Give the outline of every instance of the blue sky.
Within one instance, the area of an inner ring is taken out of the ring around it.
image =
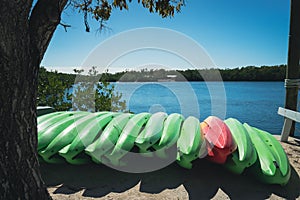
[[[163,19],[156,14],[151,14],[140,5],[134,2],[130,4],[128,11],[120,11],[114,10],[110,19],[107,24],[111,30],[106,30],[101,33],[97,32],[97,24],[90,19],[91,33],[86,33],[82,15],[77,12],[70,9],[66,10],[62,17],[63,22],[72,26],[66,33],[60,25],[56,31],[42,62],[43,66],[61,71],[72,71],[73,68],[81,66],[85,59],[89,54],[98,44],[111,37],[121,32],[136,28],[151,27],[155,27],[166,28],[180,32],[193,39],[203,47],[213,60],[217,67],[222,68],[229,68],[246,66],[251,65],[255,66],[285,64],[287,60],[288,37],[289,25],[289,1],[285,0],[254,0],[250,1],[234,0],[188,0],[183,8],[181,13],[176,14],[174,18],[169,18]]]

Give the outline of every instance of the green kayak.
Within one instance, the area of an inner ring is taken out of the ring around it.
[[[156,151],[156,155],[161,158],[167,158],[168,156],[166,153],[170,148],[175,147],[174,156],[176,156],[176,146],[175,146],[180,134],[182,124],[184,120],[184,118],[181,114],[173,113],[168,116],[164,123],[163,131],[160,139],[158,143],[154,144],[153,147]]]
[[[272,135],[265,131],[252,127],[245,123],[244,126],[248,132],[252,142],[256,150],[258,157],[256,162],[250,169],[255,177],[264,182],[270,184],[277,184],[284,185],[288,183],[291,174],[291,170],[290,166],[289,161],[285,152],[281,145]]]
[[[178,154],[177,155],[177,161],[179,165],[185,168],[190,169],[192,168],[192,161],[204,156],[207,155],[206,143],[204,137],[201,133],[200,123],[198,119],[194,117],[190,116],[183,123],[180,136],[179,137],[177,143]]]
[[[87,146],[94,142],[96,138],[100,137],[101,134],[107,125],[109,123],[113,120],[112,119],[121,114],[121,113],[110,112],[103,115],[98,116],[91,121],[85,125],[85,127],[80,130],[77,135],[71,143],[59,151],[59,155],[65,158],[68,163],[77,165],[80,164],[84,164],[90,162],[91,162],[90,157],[85,154],[84,151]]]
[[[55,123],[60,121],[64,119],[74,115],[74,114],[83,113],[81,112],[76,112],[68,111],[66,112],[57,112],[44,115],[41,116],[37,118],[37,122],[38,124],[37,128],[38,130],[38,134],[40,134],[44,132],[46,130],[51,126],[55,124]]]
[[[110,154],[116,144],[119,137],[123,129],[129,120],[132,116],[132,114],[128,113],[124,113],[115,117],[106,127],[103,132],[97,140],[96,140],[85,149],[86,154],[87,154],[91,157],[94,162],[99,163],[103,163],[107,160],[103,160],[103,156],[107,154]]]
[[[228,157],[226,163],[225,162],[225,167],[235,174],[241,174],[247,168],[251,166],[256,162],[257,158],[256,150],[255,149],[248,133],[244,126],[237,120],[232,118],[229,118],[224,121],[230,130],[234,140],[237,145],[237,151],[233,152],[231,156]]]
[[[141,131],[151,116],[151,114],[149,113],[139,113],[130,118],[128,122],[122,131],[118,140],[111,154],[107,157],[113,165],[121,165],[120,160],[123,156],[124,156],[134,147],[135,141]]]
[[[108,112],[100,112],[96,113],[92,113],[83,117],[78,120],[74,121],[67,127],[57,135],[45,149],[38,154],[47,162],[50,163],[60,163],[64,161],[65,160],[61,157],[52,157],[60,150],[71,143],[75,138],[78,134],[80,132],[85,128],[88,123],[92,121],[98,117],[103,115],[107,113]]]
[[[89,114],[88,112],[69,112],[71,113],[66,113],[55,116],[41,123],[41,127],[40,129],[38,125],[38,151],[39,153],[47,147],[57,135],[59,135],[64,129],[81,118]],[[46,124],[45,125],[45,126],[42,125]]]
[[[144,129],[139,135],[136,139],[135,142],[136,146],[138,146],[140,150],[140,153],[145,153],[143,154],[147,156],[152,155],[147,152],[150,152],[149,149],[151,147],[157,142],[159,141],[162,135],[163,130],[164,126],[164,122],[168,115],[167,114],[162,112],[158,112],[158,113],[153,114],[148,121]]]
[[[68,113],[66,112],[53,112],[53,113],[42,115],[37,117],[37,122],[38,126],[45,121],[53,117],[54,116],[59,115],[64,113]]]

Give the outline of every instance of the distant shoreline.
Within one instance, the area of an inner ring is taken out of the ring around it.
[[[196,69],[176,70],[154,69],[148,69],[146,68],[139,71],[126,71],[114,73],[109,73],[97,74],[97,78],[99,78],[99,81],[118,82],[183,82],[190,81],[188,82],[203,81],[228,81],[235,82],[248,81],[253,82],[257,81],[262,82],[281,82],[285,80],[285,75],[286,65],[278,65],[274,66],[263,66],[259,67],[251,66],[238,68],[228,69]],[[79,78],[83,80],[88,80],[90,76],[84,75],[84,71],[77,70],[83,73],[79,74],[72,74],[60,73],[56,71],[47,71],[44,67],[40,67],[40,72],[45,72],[52,75],[58,76],[62,79],[74,80]]]
[[[179,82],[177,83],[184,82],[280,82],[284,83],[284,80],[275,80],[277,81],[269,80],[245,80],[239,81],[223,80],[219,81],[215,80],[209,80],[191,81],[185,80],[187,81],[110,81],[108,82],[115,83],[152,83],[150,82],[157,83],[155,82],[162,83],[172,83]]]

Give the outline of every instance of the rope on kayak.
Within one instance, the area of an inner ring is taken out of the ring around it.
[[[295,88],[300,87],[300,79],[285,79],[285,85],[283,85],[287,88]]]

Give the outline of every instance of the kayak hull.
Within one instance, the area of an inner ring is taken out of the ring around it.
[[[237,150],[230,155],[227,160],[225,166],[228,170],[236,174],[240,174],[244,172],[245,169],[250,167],[251,166],[256,162],[257,158],[257,154],[254,146],[247,131],[243,125],[238,120],[231,118],[229,118],[224,121],[230,130],[233,138],[235,142],[237,145]]]
[[[290,178],[291,170],[288,158],[281,145],[272,135],[265,131],[252,127],[245,123],[244,125],[249,134],[252,142],[256,150],[258,158],[255,164],[250,169],[252,173],[256,178],[265,183],[271,184],[275,184],[286,185]]]
[[[206,145],[203,134],[201,132],[200,123],[198,119],[194,117],[191,116],[186,119],[183,123],[180,135],[177,142],[177,148],[178,152],[177,157],[177,163],[181,166],[185,168],[190,169],[192,168],[192,162],[200,157],[205,157],[207,153]]]
[[[237,146],[233,139],[230,131],[226,124],[220,119],[214,116],[211,116],[207,118],[201,124],[201,129],[205,137],[207,143],[207,147],[208,153],[207,159],[213,162],[220,164],[224,164],[226,161],[228,156],[234,152],[236,150]]]

